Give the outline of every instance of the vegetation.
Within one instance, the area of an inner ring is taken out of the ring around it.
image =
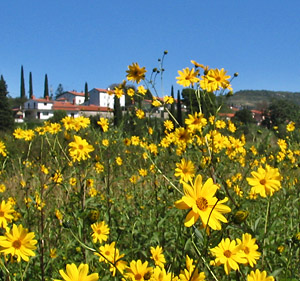
[[[194,61],[194,67],[180,71],[176,81],[184,87],[193,87],[197,102],[181,124],[176,120],[159,120],[147,116],[142,103],[134,103],[132,108],[119,123],[100,116],[91,123],[90,119],[82,116],[75,118],[67,116],[54,123],[46,122],[32,129],[22,127],[4,135],[0,142],[1,192],[0,217],[0,267],[3,280],[53,280],[86,281],[107,280],[195,281],[210,280],[221,281],[230,280],[265,281],[284,280],[294,281],[300,279],[299,168],[300,145],[298,139],[300,134],[298,124],[291,120],[283,123],[285,135],[278,135],[276,126],[269,129],[252,124],[248,125],[249,131],[244,135],[244,125],[221,119],[217,113],[220,107],[216,99],[211,98],[214,93],[230,91],[230,78],[224,69],[208,69]],[[146,90],[139,83],[147,84],[146,69],[134,62],[127,71],[127,80],[139,85],[134,93],[143,101]],[[152,97],[152,110],[161,106],[170,114],[170,106],[174,101],[173,96],[165,96],[162,100]],[[209,109],[204,116],[203,100],[200,94],[207,98],[206,102]],[[126,93],[120,87],[119,96]],[[204,70],[200,81],[200,68]]]

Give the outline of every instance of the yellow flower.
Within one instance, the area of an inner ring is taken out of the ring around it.
[[[156,107],[160,107],[162,104],[158,99],[154,97],[152,103],[153,106]]]
[[[129,88],[128,90],[127,88],[127,95],[131,97],[134,96],[135,92],[133,88]]]
[[[113,276],[115,276],[117,270],[123,275],[124,270],[127,268],[127,262],[122,260],[124,256],[124,254],[120,254],[119,249],[115,248],[115,242],[110,243],[112,244],[104,244],[106,245],[100,247],[99,249],[100,253],[95,253],[95,255],[99,256],[99,261],[101,262],[110,263],[110,272],[111,270]]]
[[[143,110],[139,109],[137,110],[136,111],[136,115],[139,119],[143,119],[145,116],[145,112]]]
[[[103,132],[107,132],[109,127],[109,122],[107,118],[105,118],[101,117],[99,121],[98,120],[97,124],[100,125],[103,131]]]
[[[74,129],[75,131],[79,131],[82,128],[87,128],[90,124],[90,119],[86,117],[82,116],[78,116],[80,117],[74,118]]]
[[[89,145],[87,141],[79,136],[74,135],[74,142],[69,143],[70,148],[69,151],[70,155],[73,159],[74,162],[77,161],[85,160],[90,157],[89,153],[93,151],[94,149],[92,145]]]
[[[95,197],[98,193],[98,191],[93,187],[92,186],[89,190],[89,194],[91,197]]]
[[[69,183],[71,186],[75,186],[77,182],[77,179],[72,177],[72,178],[69,179]]]
[[[14,210],[12,207],[11,203],[9,202],[6,203],[3,199],[0,205],[0,227],[1,227],[5,229],[7,227],[7,223],[11,222],[13,218],[12,212],[13,214]]]
[[[6,186],[4,184],[0,184],[0,193],[2,193],[6,190]],[[1,212],[0,215],[1,217]]]
[[[99,276],[98,273],[93,273],[89,275],[88,276],[89,266],[88,264],[80,264],[78,268],[77,267],[74,263],[70,264],[67,264],[66,267],[66,272],[65,274],[64,270],[59,270],[59,272],[62,277],[64,281],[95,281],[99,280]],[[63,280],[54,279],[54,281],[61,281]]]
[[[174,129],[174,125],[172,121],[168,120],[164,121],[164,127],[167,129],[165,130],[172,131]]]
[[[46,174],[45,175],[49,174],[49,172],[48,168],[45,167],[45,165],[41,165],[41,169],[42,173]]]
[[[228,213],[232,210],[230,208],[222,203],[226,202],[229,199],[225,198],[220,201],[214,196],[218,188],[218,186],[214,184],[212,178],[210,178],[202,185],[202,176],[198,175],[195,180],[195,183],[190,185],[184,182],[182,182],[185,195],[179,200],[175,202],[175,206],[179,209],[184,209],[182,210],[191,209],[187,215],[184,223],[186,227],[190,227],[195,224],[200,217],[203,227],[208,226],[215,230],[221,230],[221,222],[227,223],[227,219],[223,215],[223,213]]]
[[[51,248],[50,251],[49,256],[51,256],[49,257],[53,259],[57,257],[57,249],[55,248]]]
[[[16,226],[14,223],[12,229],[8,229],[4,236],[0,236],[0,244],[1,248],[0,252],[4,253],[6,255],[10,254],[12,257],[16,257],[17,261],[20,262],[22,258],[25,261],[29,261],[29,256],[35,256],[35,253],[32,251],[36,249],[35,243],[36,244],[38,240],[34,240],[34,235],[33,231],[28,233],[28,229],[24,229],[22,225]]]
[[[69,130],[73,130],[74,128],[74,118],[70,116],[68,116],[64,117],[61,121],[62,122],[64,126],[67,131]]]
[[[125,276],[130,278],[130,280],[135,281],[142,281],[150,279],[150,278],[152,271],[152,267],[148,267],[148,263],[146,260],[143,264],[141,260],[137,260],[137,261],[134,260],[130,262],[130,267],[128,268],[126,273]]]
[[[221,70],[217,69],[214,70],[212,69],[209,70],[206,76],[208,84],[211,84],[213,88],[214,88],[217,90],[221,88],[225,89],[229,89],[230,87],[230,85],[228,79],[230,79],[230,76],[225,74],[228,72],[226,71],[222,68]]]
[[[105,222],[106,221],[101,221],[103,222],[97,222],[91,225],[91,227],[93,231],[92,237],[93,239],[93,243],[97,243],[98,240],[100,244],[101,243],[104,241],[107,241],[110,230],[108,226]]]
[[[108,147],[109,145],[109,140],[107,139],[103,139],[102,141],[102,145]]]
[[[289,132],[291,132],[295,130],[295,122],[289,122],[286,127],[286,130]]]
[[[150,247],[150,251],[152,256],[151,255],[151,259],[153,259],[155,263],[155,265],[160,267],[163,268],[165,263],[166,263],[165,256],[164,258],[162,247],[158,246],[156,248],[152,247]]]
[[[63,177],[62,179],[62,174],[58,171],[56,171],[52,177],[51,176],[52,181],[56,183],[57,184],[62,183]]]
[[[236,239],[239,246],[240,244],[241,246],[241,251],[243,251],[248,262],[251,267],[254,267],[255,263],[256,265],[256,260],[258,260],[260,256],[260,253],[256,250],[258,249],[258,245],[256,243],[256,239],[254,238],[252,238],[251,234],[246,233],[242,235],[242,242],[240,239]]]
[[[120,99],[124,94],[123,89],[118,87],[115,87],[114,90],[115,96]]]
[[[94,169],[95,167],[95,169],[98,174],[103,172],[104,170],[104,166],[100,163],[98,161],[95,165]]]
[[[217,258],[211,263],[214,265],[218,266],[222,264],[224,264],[224,269],[226,274],[228,275],[232,268],[234,270],[239,270],[239,264],[243,264],[247,263],[247,261],[244,255],[244,252],[241,251],[241,245],[236,245],[236,241],[232,240],[231,242],[229,238],[224,239],[226,240],[222,239],[222,241],[217,246],[211,249],[210,248],[211,253]]]
[[[138,171],[140,175],[140,176],[144,177],[147,176],[148,173],[147,170],[141,168],[141,169],[138,170]]]
[[[180,177],[180,180],[185,182],[187,183],[192,180],[192,179],[195,175],[195,167],[192,161],[183,159],[182,158],[180,163],[176,163],[175,175],[176,177]]]
[[[127,76],[126,76],[128,81],[132,81],[138,83],[141,81],[139,80],[143,80],[145,79],[145,75],[146,71],[145,67],[142,67],[142,68],[137,64],[139,63],[132,63],[132,65],[129,65],[128,68],[127,72]]]
[[[199,274],[198,270],[193,263],[193,259],[190,259],[188,255],[186,257],[186,268],[180,272],[179,276],[179,280],[182,281],[204,281],[205,279],[205,274],[206,273],[202,272]]]
[[[130,180],[131,183],[136,184],[139,178],[139,176],[137,175],[132,175],[129,180]]]
[[[251,271],[250,274],[247,275],[247,281],[275,281],[274,277],[272,276],[268,276],[267,278],[267,272],[265,271],[260,272],[259,268],[258,270],[257,268],[256,271]]]
[[[166,104],[173,104],[174,102],[174,98],[170,96],[164,96],[163,99]]]
[[[147,93],[147,89],[143,88],[145,87],[141,85],[142,86],[138,86],[137,90],[139,94],[144,95]]]
[[[189,129],[193,132],[202,129],[202,127],[206,126],[207,122],[207,119],[203,117],[205,116],[203,114],[195,112],[193,115],[191,114],[188,115],[188,119],[185,119],[185,123]]]
[[[281,186],[280,182],[281,178],[280,174],[277,168],[273,168],[268,165],[266,165],[264,170],[261,166],[260,166],[257,171],[258,172],[253,171],[251,172],[252,178],[248,177],[247,178],[248,183],[252,186],[251,191],[251,192],[256,194],[260,194],[260,196],[265,197],[268,195],[273,196],[274,192],[279,190]]]
[[[197,69],[196,72],[194,68],[190,69],[187,67],[181,71],[178,71],[179,76],[175,78],[179,81],[176,82],[184,87],[188,87],[192,84],[193,85],[198,82],[199,82],[199,78],[197,77],[199,72]]]
[[[4,143],[1,141],[0,142],[0,155],[1,153],[3,157],[6,157],[7,155],[6,147]]]
[[[122,158],[120,157],[116,157],[115,160],[116,164],[120,166],[123,164]]]
[[[56,134],[61,131],[61,125],[58,123],[52,123],[46,127],[46,131],[50,133],[51,134]]]

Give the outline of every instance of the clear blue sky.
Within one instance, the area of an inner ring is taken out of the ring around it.
[[[88,82],[89,88],[106,88],[113,83],[119,83],[125,78],[127,66],[133,62],[138,62],[140,66],[145,66],[149,75],[152,69],[157,66],[157,61],[165,49],[169,52],[165,59],[164,88],[165,94],[170,94],[171,84],[177,89],[182,89],[176,82],[177,71],[191,65],[191,59],[214,68],[225,68],[230,75],[239,71],[239,76],[232,84],[234,91],[245,89],[265,89],[283,91],[300,91],[300,0],[285,1],[279,0],[267,1],[247,0],[153,0],[149,1],[137,0],[28,0],[14,0],[1,2],[0,32],[1,36],[0,53],[0,71],[7,83],[10,95],[14,97],[20,96],[20,69],[23,64],[24,70],[26,95],[29,87],[29,72],[32,71],[34,95],[38,97],[43,96],[45,74],[48,75],[49,86],[55,92],[60,82],[66,90],[84,91],[84,82]],[[162,95],[159,82],[156,87]]]

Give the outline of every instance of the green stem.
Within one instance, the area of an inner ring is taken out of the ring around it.
[[[270,213],[271,203],[271,196],[268,200],[267,206],[265,219],[264,234],[263,244],[262,259],[262,269],[264,266],[264,261],[265,255],[266,249],[265,251],[266,240],[266,236],[268,229],[268,225]]]

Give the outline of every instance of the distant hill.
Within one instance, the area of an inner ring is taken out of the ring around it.
[[[250,109],[254,108],[258,109],[262,109],[267,107],[274,99],[283,99],[288,100],[300,106],[300,92],[291,92],[279,91],[259,90],[240,90],[232,95],[232,96],[228,98],[227,103],[229,106],[242,107],[246,107]]]

